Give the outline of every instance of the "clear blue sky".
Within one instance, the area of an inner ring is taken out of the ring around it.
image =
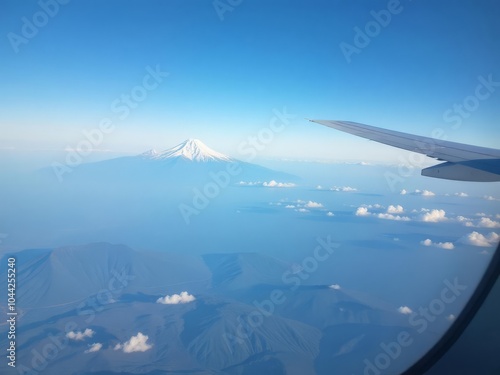
[[[138,152],[151,147],[168,148],[189,137],[200,138],[213,148],[237,156],[237,147],[244,140],[269,124],[275,108],[286,108],[298,117],[262,151],[261,157],[336,158],[382,159],[387,148],[307,122],[303,118],[350,120],[429,136],[435,127],[444,128],[449,139],[492,147],[500,147],[500,85],[463,120],[459,129],[452,129],[453,122],[443,121],[443,113],[475,92],[479,75],[500,82],[500,3],[496,1],[455,1],[403,0],[389,23],[348,63],[340,48],[342,42],[354,45],[355,27],[363,29],[373,18],[369,11],[387,10],[388,1],[294,1],[244,0],[220,18],[211,1],[124,1],[74,0],[60,7],[57,13],[15,52],[10,39],[14,33],[22,37],[23,17],[31,21],[41,9],[39,3],[1,0],[0,29],[0,148],[12,147],[22,150],[59,150],[76,145],[82,138],[82,130],[96,128],[102,118],[111,117],[117,127],[98,148],[121,152]],[[110,109],[111,103],[143,81],[147,66],[157,66],[170,75],[121,121]]]

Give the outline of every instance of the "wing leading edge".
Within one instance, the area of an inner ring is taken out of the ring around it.
[[[422,170],[422,175],[437,178],[464,181],[476,181],[487,182],[500,181],[500,150],[464,144],[404,133],[348,121],[314,120],[310,121],[358,136],[399,148],[425,155],[446,162]]]

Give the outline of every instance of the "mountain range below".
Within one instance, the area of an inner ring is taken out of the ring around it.
[[[332,288],[328,285],[305,284],[293,291],[282,284],[281,275],[293,266],[274,258],[256,253],[208,254],[201,257],[168,253],[138,252],[125,246],[99,243],[54,249],[28,250],[17,253],[19,293],[17,297],[19,316],[18,321],[23,332],[18,341],[18,365],[30,367],[38,354],[53,341],[61,340],[61,349],[54,358],[46,359],[43,365],[48,374],[70,373],[73,368],[87,369],[80,374],[154,374],[158,373],[247,374],[256,371],[272,374],[330,373],[358,367],[363,363],[356,363],[359,353],[376,355],[377,347],[373,344],[402,330],[412,330],[404,316],[383,303],[377,304],[372,300],[364,300],[353,291]],[[128,353],[116,348],[133,336],[148,337],[144,347]],[[165,296],[181,295],[183,291],[193,299],[188,302],[158,303]],[[6,273],[1,270],[0,288],[6,288]],[[68,339],[69,332],[80,333],[81,339]],[[277,290],[282,294],[277,303],[271,303]],[[100,344],[98,352],[88,352],[90,346]]]
[[[306,179],[274,169],[240,161],[217,152],[197,140],[189,140],[164,151],[151,150],[141,154],[74,166],[59,183],[52,167],[36,171],[35,175],[6,181],[0,188],[3,208],[0,212],[3,225],[2,262],[15,255],[18,269],[18,370],[33,369],[42,374],[115,375],[144,374],[298,374],[365,373],[367,359],[372,361],[404,331],[413,339],[411,348],[390,366],[396,374],[431,346],[459,312],[472,287],[422,332],[418,332],[409,315],[439,296],[445,279],[475,285],[477,275],[463,264],[479,268],[488,262],[488,255],[458,241],[472,230],[453,218],[470,217],[480,210],[493,219],[489,200],[440,193],[427,197],[411,194],[388,193],[382,167],[362,165],[324,165],[294,164],[298,171],[310,173]],[[432,209],[449,215],[441,222],[426,222],[418,218]],[[327,256],[316,248],[325,238],[339,246]],[[427,237],[432,245],[454,240],[454,251],[421,245]],[[474,199],[469,212],[457,211],[463,199]],[[0,288],[7,289],[6,268],[0,270]],[[409,191],[423,188],[414,179],[404,183]],[[0,344],[5,344],[6,322],[0,325]],[[0,365],[0,373],[11,373],[3,361]],[[398,215],[407,215],[411,220],[397,220]],[[424,188],[437,191],[430,183]],[[367,215],[357,215],[360,207]]]

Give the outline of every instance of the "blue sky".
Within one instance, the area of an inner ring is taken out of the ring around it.
[[[211,1],[183,1],[73,1],[59,7],[58,12],[25,43],[13,48],[11,32],[22,37],[23,17],[32,22],[41,8],[37,2],[1,1],[5,10],[0,17],[0,122],[1,130],[0,147],[22,150],[59,150],[76,145],[82,138],[82,131],[97,128],[101,119],[111,117],[117,128],[95,149],[134,153],[153,147],[168,148],[190,137],[200,138],[213,148],[237,156],[238,144],[270,124],[274,109],[285,109],[297,117],[262,152],[261,157],[384,160],[401,152],[309,123],[302,118],[336,119],[349,120],[430,136],[434,128],[442,128],[450,140],[498,148],[500,136],[500,87],[493,88],[488,98],[462,118],[458,129],[442,115],[474,93],[482,77],[500,81],[500,5],[495,1],[404,1],[398,2],[376,1],[244,1],[220,17]],[[170,75],[123,119],[119,119],[110,108],[113,102],[142,82],[148,67],[159,66]],[[357,27],[363,30],[374,19],[371,11],[387,13],[389,5],[398,10],[370,41],[347,61],[340,48],[341,42],[353,45]]]

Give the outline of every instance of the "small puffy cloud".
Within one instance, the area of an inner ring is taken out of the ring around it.
[[[79,341],[81,341],[88,337],[89,338],[90,338],[96,333],[91,329],[88,328],[83,331],[84,332],[78,331],[71,331],[66,334],[66,337],[72,340]]]
[[[459,192],[461,193],[455,193],[454,195],[458,197],[468,197],[468,194],[463,192]]]
[[[291,209],[295,208],[295,205],[286,205],[285,208]]]
[[[377,215],[378,218],[387,220],[404,221],[409,221],[411,220],[409,217],[396,215],[381,213]]]
[[[500,241],[500,237],[496,232],[492,232],[486,236],[483,235],[478,232],[474,231],[474,232],[468,234],[460,239],[461,242],[474,246],[483,247],[491,247],[496,245]]]
[[[416,195],[420,195],[426,197],[430,197],[435,196],[435,193],[431,191],[427,190],[415,190],[414,194]]]
[[[368,208],[364,207],[359,207],[356,212],[355,215],[358,216],[367,216],[371,214],[368,212]]]
[[[296,209],[295,211],[303,213],[309,212],[309,210],[304,208],[298,208],[300,209]]]
[[[436,247],[448,250],[452,250],[455,247],[453,243],[449,242],[443,242],[445,243],[440,242],[440,243],[435,244]]]
[[[237,184],[240,186],[248,186],[252,187],[254,186],[271,187],[288,188],[297,186],[293,183],[279,182],[272,180],[268,182],[261,182],[259,181],[255,182],[251,182],[241,181]]]
[[[262,183],[262,186],[267,187],[271,187],[288,188],[294,187],[296,186],[294,183],[278,182],[274,180],[270,180],[272,181]]]
[[[412,309],[407,306],[402,306],[398,308],[398,312],[402,314],[407,315],[411,314],[413,312]]]
[[[122,344],[120,343],[115,345],[114,350],[121,350],[125,353],[140,352],[144,352],[152,348],[153,345],[147,342],[149,338],[147,335],[143,335],[140,331],[136,336],[133,336],[127,341]]]
[[[400,195],[406,195],[410,194],[413,195],[417,195],[426,197],[430,197],[435,196],[435,193],[431,192],[433,191],[425,190],[421,190],[417,189],[412,192],[409,191],[405,189],[403,189],[400,191]]]
[[[90,345],[88,350],[85,350],[84,354],[85,353],[90,353],[97,352],[102,348],[102,344],[100,343],[92,343],[94,344]]]
[[[326,215],[330,217],[336,216],[333,214],[335,213],[330,212],[329,211]]]
[[[192,295],[185,291],[184,291],[179,294],[168,295],[164,297],[160,297],[156,302],[158,303],[165,304],[183,304],[191,302],[195,300],[196,298]]]
[[[316,188],[318,190],[323,190],[323,187],[321,185],[317,185]]]
[[[425,239],[427,240],[421,241],[421,243],[422,245],[427,246],[432,246],[433,243],[432,242],[430,239]]]
[[[260,182],[250,182],[240,181],[238,184],[238,185],[243,186],[258,186],[263,184]]]
[[[467,225],[467,223],[471,223],[472,221],[472,219],[462,216],[457,216],[456,219],[458,222],[464,223],[464,225]]]
[[[357,190],[359,189],[348,186],[339,187],[335,186],[330,189],[331,191],[342,192],[352,192],[359,191]]]
[[[485,198],[483,199],[490,201],[496,201],[500,200],[500,199],[494,197],[489,195],[486,195],[482,197]]]
[[[486,217],[482,217],[480,221],[477,226],[479,227],[488,228],[500,228],[500,222],[498,222]]]
[[[435,209],[430,211],[426,212],[421,216],[421,220],[425,222],[438,222],[445,221],[447,220],[446,213],[443,209],[439,210]]]
[[[334,285],[330,285],[329,288],[332,289],[336,290],[340,290],[341,288],[339,284],[332,284]]]
[[[391,214],[395,214],[402,213],[404,212],[404,208],[400,205],[394,206],[395,205],[390,205],[387,210],[387,213]]]
[[[312,201],[308,201],[304,206],[304,207],[311,208],[323,208],[323,205],[320,203]]]
[[[427,239],[421,242],[422,245],[429,247],[431,246],[443,249],[452,250],[455,248],[454,244],[450,242],[444,242],[434,243],[431,239]]]
[[[484,217],[489,216],[487,214],[483,213],[476,213],[475,216]]]

